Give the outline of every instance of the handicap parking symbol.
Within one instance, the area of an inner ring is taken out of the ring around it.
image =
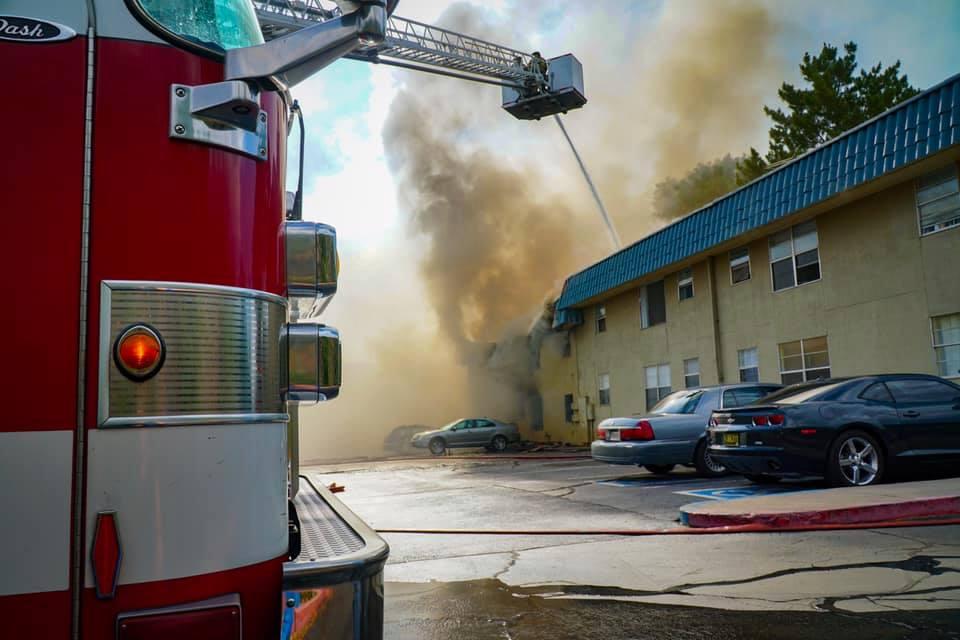
[[[674,493],[683,495],[687,495],[715,500],[732,500],[744,498],[799,491],[804,489],[787,486],[761,486],[747,486],[714,488],[686,491],[679,491]]]

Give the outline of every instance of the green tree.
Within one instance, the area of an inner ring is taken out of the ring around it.
[[[668,177],[655,186],[653,197],[653,208],[655,215],[663,220],[670,220],[689,213],[724,195],[736,187],[736,169],[739,161],[728,154],[715,160],[699,164],[681,178]]]
[[[838,48],[825,43],[819,55],[804,54],[800,67],[801,74],[808,87],[800,87],[784,82],[777,93],[787,109],[764,107],[764,113],[774,122],[769,132],[769,150],[765,157],[753,148],[737,165],[736,174],[737,184],[742,185],[765,173],[772,165],[791,159],[825,142],[918,93],[909,83],[906,75],[900,73],[901,61],[885,67],[880,63],[857,74],[856,44],[850,41],[844,45],[842,56]]]

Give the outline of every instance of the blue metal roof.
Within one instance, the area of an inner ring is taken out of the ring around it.
[[[743,234],[923,159],[960,143],[960,78],[958,74],[725,196],[569,277],[556,305],[559,312]]]

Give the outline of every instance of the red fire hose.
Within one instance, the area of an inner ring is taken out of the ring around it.
[[[564,529],[546,530],[524,529],[440,529],[388,528],[376,529],[378,533],[440,535],[525,535],[548,536],[597,536],[604,535],[630,537],[673,535],[708,535],[742,533],[772,533],[897,528],[960,525],[960,517],[911,520],[891,520],[874,522],[772,526],[764,524],[748,524],[717,527],[695,528],[680,527],[664,529]]]

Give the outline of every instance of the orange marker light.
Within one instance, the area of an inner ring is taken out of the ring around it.
[[[164,346],[158,334],[152,329],[144,325],[135,325],[125,330],[116,341],[114,352],[114,358],[118,367],[124,375],[133,380],[138,381],[146,380],[154,375],[163,364],[164,356]]]

